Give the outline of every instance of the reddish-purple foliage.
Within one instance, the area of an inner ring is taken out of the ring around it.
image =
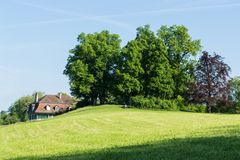
[[[223,58],[215,53],[212,57],[208,52],[204,51],[201,56],[197,65],[195,73],[196,79],[195,84],[194,82],[192,86],[193,96],[194,101],[206,104],[208,108],[209,113],[210,112],[212,111],[212,107],[216,106],[219,102],[223,103],[223,102],[227,103],[230,90],[228,83],[230,67],[225,63],[223,62]]]

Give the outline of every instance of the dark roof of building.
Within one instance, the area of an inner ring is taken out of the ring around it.
[[[62,94],[61,99],[60,99],[59,95],[45,95],[45,96],[39,99],[38,103],[42,103],[55,104],[71,104],[73,103],[73,99],[69,96],[67,95],[63,95]]]

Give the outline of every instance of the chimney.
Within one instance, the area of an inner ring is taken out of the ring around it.
[[[36,104],[39,100],[38,93],[36,91],[35,98],[35,102]]]
[[[59,99],[62,99],[62,94],[63,93],[59,92]]]

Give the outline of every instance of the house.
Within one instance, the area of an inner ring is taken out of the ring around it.
[[[46,95],[43,97],[39,99],[38,95],[36,92],[35,101],[35,102],[30,105],[29,104],[28,111],[29,119],[32,120],[40,120],[44,119],[53,118],[54,115],[65,112],[72,109],[73,103],[74,102],[72,98],[73,97],[67,96],[69,95],[64,95],[61,93],[60,93],[57,95]]]

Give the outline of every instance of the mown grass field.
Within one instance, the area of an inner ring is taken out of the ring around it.
[[[89,160],[87,159],[106,160],[110,159],[119,160],[148,160],[171,159],[187,159],[191,160],[204,159],[227,160],[236,159],[240,159],[240,115],[220,114],[209,114],[178,112],[155,111],[135,109],[122,109],[120,106],[108,105],[82,108],[50,120],[35,122],[20,123],[8,126],[0,126],[0,159],[26,160],[33,159],[67,160],[74,159],[78,159]]]

